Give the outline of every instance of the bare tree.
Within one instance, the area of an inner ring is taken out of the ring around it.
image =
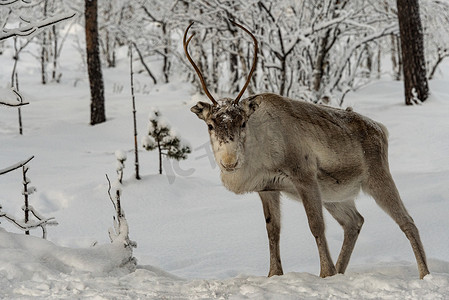
[[[106,121],[105,108],[104,87],[99,51],[99,45],[98,28],[97,15],[98,5],[97,0],[85,0],[85,25],[86,41],[87,63],[91,95],[91,103],[90,108],[91,116],[90,124],[95,125]]]
[[[169,8],[162,12],[156,14],[147,6],[157,7],[157,4],[150,2],[148,6],[147,1],[141,5],[141,7],[150,21],[156,24],[156,32],[160,45],[153,50],[158,54],[161,55],[163,59],[163,68],[162,70],[165,84],[169,82],[170,71],[171,67],[171,31],[172,27],[168,25],[172,17],[172,11],[176,5],[176,1],[174,4],[170,4]]]
[[[403,62],[404,88],[405,96],[405,102],[407,105],[411,105],[418,101],[425,101],[428,97],[429,89],[426,74],[426,63],[424,55],[423,32],[419,10],[419,5],[418,0],[397,0],[398,17],[400,30],[402,56]]]
[[[420,14],[423,25],[425,54],[426,58],[426,66],[428,74],[428,79],[432,80],[436,74],[439,66],[443,60],[449,57],[449,26],[441,24],[449,24],[449,2],[447,1],[423,0],[420,4]]]
[[[41,46],[41,50],[39,59],[41,64],[41,80],[43,84],[47,84],[50,80],[54,82],[59,83],[61,79],[62,75],[61,71],[59,69],[59,59],[64,45],[70,32],[74,22],[70,22],[67,26],[63,33],[62,26],[55,24],[46,30],[43,31],[42,34],[37,37],[38,42]],[[62,0],[46,0],[41,3],[42,7],[42,13],[43,17],[47,17],[47,15],[52,15],[57,14],[62,10],[66,9],[67,3]]]
[[[185,72],[188,68],[180,56],[176,40],[180,38],[180,31],[189,21],[195,21],[197,38],[191,42],[192,56],[196,57],[208,83],[214,83],[212,93],[230,93],[244,85],[243,73],[250,68],[251,45],[236,35],[233,27],[229,25],[228,19],[240,22],[253,31],[260,41],[259,61],[248,90],[249,94],[267,90],[291,97],[307,99],[315,102],[329,98],[335,103],[341,103],[344,95],[379,77],[382,72],[381,59],[391,54],[394,78],[398,78],[402,71],[402,58],[399,37],[398,14],[394,0],[371,1],[367,0],[322,0],[274,1],[246,0],[224,1],[219,0],[199,1],[174,1],[152,0],[124,3],[118,0],[113,0],[99,5],[99,29],[102,58],[111,66],[115,64],[114,54],[119,47],[132,42],[143,67],[136,65],[136,73],[146,70],[152,83],[170,81],[175,71],[186,75],[186,80],[193,82],[191,72]],[[447,26],[440,26],[448,21],[444,13],[448,5],[442,1],[432,0],[421,0],[420,7],[427,18],[423,19],[428,76],[432,76],[443,59],[449,56],[447,37]],[[147,62],[161,59],[161,64],[152,66],[151,73]],[[195,83],[197,91],[201,93],[201,87]],[[435,12],[441,12],[436,19]],[[378,76],[372,76],[375,71]]]
[[[14,48],[14,55],[13,57],[14,61],[13,68],[11,76],[11,88],[14,93],[18,96],[18,100],[23,103],[23,98],[19,93],[19,86],[17,69],[17,65],[20,57],[20,53],[24,50],[26,46],[30,43],[31,39],[26,40],[24,43],[20,43],[20,45],[18,45],[18,37],[14,36],[13,40],[15,41],[13,42]],[[22,115],[21,108],[19,105],[18,110],[19,133],[19,134],[23,136],[23,128]]]

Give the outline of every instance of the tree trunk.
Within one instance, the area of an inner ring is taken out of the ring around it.
[[[91,95],[91,119],[90,124],[93,125],[105,122],[106,119],[105,114],[104,87],[99,52],[98,27],[97,18],[97,0],[85,0],[85,25],[86,41],[87,63]]]
[[[241,69],[242,76],[244,74],[248,75],[250,71],[249,72],[249,68],[252,66],[247,65],[247,62],[252,62],[252,59],[247,55],[245,56],[244,51],[243,47],[239,44],[237,45],[238,49],[238,54],[240,62],[241,67],[242,71]],[[250,83],[247,88],[248,92],[249,95],[253,95],[255,94],[252,86],[253,85],[253,81],[250,81]],[[257,76],[254,72],[251,79]],[[249,60],[247,60],[246,62],[245,57]]]
[[[163,50],[164,55],[163,62],[163,71],[165,83],[169,83],[169,79],[170,69],[171,65],[169,57],[170,35],[170,32],[167,33],[167,23],[163,22],[162,25],[162,33],[165,40],[166,38],[166,45]]]
[[[426,67],[424,54],[423,35],[423,31],[419,11],[419,5],[418,0],[397,0],[398,15],[401,40],[401,47],[403,67],[405,102],[408,105],[412,105],[418,99],[421,101],[425,101],[428,97],[428,84],[426,76]]]
[[[46,67],[47,60],[48,62],[47,43],[47,32],[45,29],[42,33],[41,58],[41,82],[44,86],[47,82]],[[44,1],[43,14],[44,18],[48,17],[47,16],[47,12],[48,0]]]
[[[280,60],[281,67],[280,70],[280,83],[279,94],[282,96],[286,96],[286,82],[287,78],[286,71],[287,71],[286,58],[284,55]]]
[[[54,46],[53,61],[52,80],[58,83],[60,82],[60,78],[62,74],[57,75],[57,71],[59,52],[58,47],[59,49],[58,42],[58,37],[56,27],[56,25],[53,25],[52,28],[53,37],[54,41]]]
[[[219,76],[218,72],[219,68],[219,55],[218,51],[219,47],[217,46],[216,45],[214,41],[211,41],[211,61],[212,59],[211,68],[211,73],[213,85],[213,91],[218,94],[218,88]]]
[[[158,149],[159,161],[159,174],[162,174],[162,151],[159,139],[158,138],[157,145]]]
[[[316,94],[319,98],[320,97],[319,93],[321,88],[321,83],[323,76],[325,72],[325,68],[327,52],[328,42],[330,32],[329,28],[320,39],[319,46],[312,76],[313,76],[312,85],[312,89]]]
[[[230,79],[231,83],[230,92],[233,93],[238,93],[239,91],[239,82],[238,77],[239,79],[238,60],[238,56],[234,53],[235,49],[235,45],[233,45],[232,48],[232,52],[229,54],[230,58],[229,57],[230,69],[231,77]]]
[[[391,40],[391,44],[390,48],[391,56],[392,68],[393,72],[394,80],[398,81],[401,79],[402,65],[400,65],[400,56],[401,58],[400,51],[398,41],[395,34],[391,34],[390,36]]]
[[[230,80],[231,84],[229,92],[232,93],[239,93],[240,90],[239,85],[239,69],[238,62],[239,58],[237,52],[238,43],[240,42],[238,38],[238,33],[236,29],[232,28],[230,28],[232,35],[235,39],[230,45],[231,50],[229,54],[230,72],[231,76]]]

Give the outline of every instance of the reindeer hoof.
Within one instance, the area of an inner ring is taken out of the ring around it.
[[[327,277],[332,276],[337,274],[336,269],[334,268],[329,268],[325,270],[321,270],[320,275],[320,277],[324,278]]]
[[[268,277],[276,276],[280,276],[283,275],[283,271],[281,270],[270,270],[269,275],[268,273]]]
[[[431,273],[427,270],[426,271],[420,272],[420,279],[424,279],[425,276]]]

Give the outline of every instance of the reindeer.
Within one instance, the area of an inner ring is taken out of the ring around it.
[[[258,47],[257,38],[242,25],[230,21],[251,36],[254,42],[254,55],[253,64],[243,88],[235,99],[225,98],[216,101],[208,90],[201,72],[188,52],[188,46],[194,34],[186,39],[193,22],[185,30],[183,41],[185,54],[198,75],[205,93],[212,103],[199,102],[190,110],[207,124],[215,159],[220,168],[222,182],[227,189],[237,194],[257,192],[261,199],[266,222],[270,254],[270,266],[268,276],[283,275],[279,246],[280,230],[280,192],[303,202],[311,232],[315,238],[320,258],[320,276],[325,277],[345,272],[364,220],[356,208],[354,200],[361,190],[373,197],[376,202],[399,226],[409,240],[417,262],[420,279],[429,274],[424,251],[417,228],[403,203],[389,170],[388,155],[388,133],[385,126],[349,109],[344,110],[292,99],[269,93],[254,95],[240,101],[256,67]],[[323,205],[344,229],[344,239],[336,265],[332,261],[327,244],[322,209]]]

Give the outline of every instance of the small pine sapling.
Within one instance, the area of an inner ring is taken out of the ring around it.
[[[159,174],[162,174],[162,156],[178,160],[183,160],[187,158],[187,154],[191,153],[191,147],[185,144],[177,134],[172,130],[167,122],[161,118],[161,113],[155,108],[150,115],[149,119],[148,134],[147,136],[143,137],[142,142],[144,148],[148,151],[158,149],[159,159]]]
[[[127,157],[126,153],[124,151],[120,150],[116,150],[115,153],[115,154],[117,161],[117,166],[116,170],[118,178],[119,183],[122,183],[123,175],[123,171],[125,167],[124,162],[126,161]]]

